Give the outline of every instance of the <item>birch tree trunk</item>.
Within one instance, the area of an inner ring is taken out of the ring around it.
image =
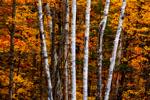
[[[55,45],[55,40],[54,27],[55,27],[54,24],[55,23],[54,20],[55,20],[54,17],[55,15],[53,10],[53,14],[50,10],[50,8],[48,3],[47,2],[46,6],[45,6],[48,18],[48,23],[49,33],[51,44],[51,68],[53,68],[53,73],[55,74],[52,74],[52,80],[54,75],[55,78],[55,75],[57,63],[57,57]],[[55,82],[54,83],[55,85]]]
[[[14,22],[12,22],[12,27],[11,25],[12,29],[10,31],[10,68],[9,83],[9,100],[12,100],[13,92],[13,79],[14,65],[14,37],[16,26]],[[16,0],[13,0],[12,7],[12,18],[15,22],[16,12]]]
[[[120,36],[120,40],[118,50],[117,56],[118,54],[118,60],[116,65],[119,66],[120,64],[122,52],[122,36]],[[120,73],[121,72],[117,71],[117,78],[116,82],[115,95],[115,99],[117,99],[117,98],[119,87]]]
[[[40,34],[41,41],[42,51],[43,58],[45,71],[47,76],[48,88],[48,100],[53,100],[52,91],[51,79],[50,74],[48,61],[48,57],[46,45],[45,35],[44,31],[43,18],[42,8],[42,4],[41,0],[38,0],[38,12],[39,16],[38,14],[39,20]]]
[[[105,97],[104,100],[108,100],[109,98],[109,96],[111,88],[112,77],[115,64],[117,50],[120,36],[122,28],[123,21],[124,17],[124,15],[126,4],[126,0],[123,0],[122,7],[121,8],[121,12],[119,20],[119,22],[116,35],[114,42],[113,52],[112,53],[112,57],[110,59],[110,63],[109,72],[107,84],[105,93]]]
[[[57,91],[55,86],[57,85],[55,85],[56,83],[57,78],[56,80],[57,76],[56,78],[57,75],[56,74],[57,66],[56,68],[57,64],[57,56],[55,46],[54,39],[55,41],[54,27],[55,27],[54,24],[54,11],[52,15],[52,12],[50,10],[50,8],[48,2],[45,6],[46,10],[46,13],[48,17],[48,25],[49,33],[51,44],[51,67],[52,73],[50,73],[51,75],[52,81],[51,79],[52,87],[55,89],[52,90],[53,94],[54,94],[55,94],[55,95],[53,95],[53,99],[57,99],[56,98],[56,94],[55,91]]]
[[[68,35],[69,31],[69,1],[67,0],[65,0],[65,14],[66,12],[65,17],[65,45],[64,50],[65,48],[64,52],[65,60],[65,100],[68,100],[68,84],[69,86],[68,81],[68,52],[69,38],[69,33]]]
[[[53,83],[53,86],[54,86],[55,83],[55,73],[56,73],[56,66],[57,66],[57,52],[56,52],[56,47],[55,47],[55,11],[52,11],[52,29],[51,29],[51,68],[53,70],[51,75],[52,75],[52,83]],[[54,88],[54,87],[53,87]]]
[[[51,17],[52,13],[51,15],[49,4],[47,3],[45,7],[46,9],[47,14],[49,21],[48,19],[48,24],[50,37],[51,39],[52,27],[52,15]]]
[[[72,43],[71,45],[72,59],[72,100],[76,100],[76,0],[72,0],[72,27],[71,25],[72,31],[71,29],[72,33],[71,39]]]
[[[98,62],[98,67],[99,65],[98,74],[98,80],[97,91],[97,95],[96,100],[100,100],[102,97],[102,68],[103,64],[102,66],[103,57],[102,53],[103,43],[103,38],[104,32],[106,27],[108,14],[110,5],[110,0],[106,0],[104,11],[103,18],[99,25],[99,32],[100,36],[99,43],[98,55],[99,53]]]
[[[62,93],[61,88],[59,88],[61,85],[60,77],[59,73],[58,62],[58,57],[55,45],[55,13],[54,9],[51,13],[50,10],[50,8],[48,4],[46,6],[47,10],[47,14],[49,17],[50,18],[48,23],[50,24],[48,25],[49,29],[51,42],[51,68],[52,72],[51,72],[53,91],[52,91],[54,95],[53,94],[53,98],[54,100],[59,98],[60,100],[61,96],[62,98],[61,91]],[[58,95],[59,93],[59,97]]]
[[[89,38],[90,24],[90,11],[91,7],[90,9],[91,5],[91,0],[87,0],[86,12],[86,16],[85,20],[86,24],[85,36],[84,39],[85,37],[85,42],[84,47],[85,45],[84,50],[84,60],[83,75],[83,100],[87,100],[88,98],[88,60],[89,48],[88,50],[89,46],[88,47],[89,43]]]

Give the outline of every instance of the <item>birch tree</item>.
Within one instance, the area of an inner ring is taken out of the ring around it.
[[[120,36],[120,38],[118,50],[117,54],[118,58],[117,56],[118,59],[116,63],[116,66],[119,66],[121,61],[121,56],[122,58],[121,54],[122,56],[122,36]],[[120,72],[118,70],[117,75],[116,83],[115,94],[115,99],[117,99],[118,92],[119,88],[119,84],[120,74],[119,76]]]
[[[71,33],[72,31],[71,38],[72,44],[71,45],[72,59],[71,63],[72,61],[72,100],[76,100],[76,0],[72,0],[72,23],[71,30],[72,28]]]
[[[68,79],[68,52],[69,38],[69,34],[68,36],[69,30],[69,1],[67,0],[65,0],[65,45],[64,49],[65,63],[65,100],[68,100],[68,84],[69,86],[68,82],[69,84]]]
[[[89,38],[90,24],[90,14],[91,0],[87,0],[86,13],[86,17],[85,15],[86,19],[85,17],[86,26],[85,35],[84,39],[85,37],[85,42],[84,47],[85,45],[84,50],[84,60],[83,75],[83,100],[87,100],[88,96],[88,60],[89,48],[88,50],[89,46],[88,47],[89,43]]]
[[[52,27],[52,18],[51,14],[52,16],[49,5],[50,4],[46,3],[46,6],[45,6],[48,18],[49,18],[48,23],[49,30],[50,38],[51,40]]]
[[[53,94],[53,99],[57,99],[61,100],[62,96],[62,91],[61,87],[62,87],[61,81],[60,74],[58,66],[58,58],[55,45],[55,36],[54,32],[55,24],[54,20],[56,19],[54,19],[55,15],[55,11],[53,11],[53,14],[50,10],[50,8],[48,2],[45,7],[46,7],[46,10],[48,18],[49,18],[48,23],[49,31],[51,42],[51,68],[53,68],[53,73],[51,74],[52,76],[53,81],[52,79],[52,85],[54,89],[53,88],[53,92],[54,96]]]
[[[116,36],[114,41],[114,45],[112,53],[112,57],[110,59],[109,73],[107,83],[105,94],[105,96],[104,100],[108,100],[109,98],[110,91],[111,89],[112,77],[115,64],[116,59],[116,55],[119,42],[119,40],[121,33],[122,27],[124,16],[125,9],[126,5],[126,0],[123,0],[121,10],[121,12],[118,25]]]
[[[38,0],[38,15],[39,21],[40,33],[41,43],[42,49],[41,47],[42,51],[43,58],[45,71],[46,72],[48,85],[48,100],[53,100],[52,91],[51,79],[50,74],[48,61],[48,57],[46,45],[45,35],[44,31],[43,18],[42,8],[42,4],[41,0]]]
[[[107,22],[107,19],[109,11],[110,4],[110,0],[106,0],[104,11],[103,18],[99,25],[99,33],[100,37],[99,40],[99,44],[98,55],[99,53],[98,62],[98,68],[99,66],[98,73],[98,78],[97,93],[98,93],[96,99],[99,100],[100,100],[100,99],[102,96],[101,92],[102,94],[102,68],[103,64],[102,66],[103,57],[102,53],[103,43],[103,37]]]
[[[14,21],[13,23],[12,21],[12,25],[11,28],[12,26],[11,30],[9,27],[10,35],[10,68],[9,83],[9,100],[12,100],[13,92],[13,79],[14,65],[14,37],[16,26]],[[15,21],[16,13],[16,0],[11,1],[13,2],[12,5],[12,19]]]

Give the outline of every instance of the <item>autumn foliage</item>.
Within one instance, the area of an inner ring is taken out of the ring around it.
[[[12,28],[12,24],[15,23],[16,27],[14,38],[14,70],[13,93],[13,98],[16,100],[29,100],[33,99],[38,100],[41,98],[47,99],[47,83],[45,79],[45,73],[42,66],[40,37],[39,30],[38,21],[37,4],[36,0],[17,0],[15,21],[12,17],[12,9],[10,5],[12,5],[12,0],[1,0],[0,9],[0,100],[6,100],[8,96],[9,83],[10,49],[10,33]],[[150,34],[150,5],[149,0],[127,0],[127,4],[123,27],[122,36],[121,35],[122,43],[122,47],[121,64],[115,67],[115,72],[114,72],[111,95],[112,100],[130,100],[149,100],[150,98]],[[91,9],[91,19],[89,47],[89,82],[88,91],[90,100],[94,100],[96,95],[97,81],[97,65],[98,29],[99,23],[102,17],[103,9],[106,0],[92,0]],[[102,77],[104,81],[103,86],[103,96],[104,94],[108,72],[108,67],[110,63],[110,59],[112,50],[113,41],[115,37],[116,32],[118,23],[118,18],[120,13],[121,1],[123,0],[111,0],[111,5],[110,12],[108,18],[108,22],[105,33],[104,38],[104,47],[103,56],[104,54]],[[62,88],[57,87],[62,90],[61,91],[64,100],[64,85],[63,87],[64,79],[64,61],[63,56],[60,52],[63,47],[64,38],[63,34],[65,9],[63,0],[62,1],[56,0],[43,0],[43,7],[44,9],[44,3],[49,3],[52,11],[55,12],[55,27],[54,31],[55,35],[55,45],[56,51],[59,55],[58,60],[58,68],[60,73],[61,83]],[[76,59],[77,69],[77,100],[82,99],[82,90],[83,86],[82,81],[83,60],[84,54],[84,42],[85,20],[85,8],[86,4],[85,0],[77,0],[77,24],[76,49],[77,55]],[[51,52],[52,48],[51,35],[50,33],[49,35],[48,20],[52,18],[46,16],[46,12],[43,8],[44,21],[45,33],[48,51],[49,64],[51,65],[52,60],[51,57],[52,53]],[[116,95],[116,84],[118,85],[118,91]],[[52,80],[54,79],[53,72],[52,72]],[[51,71],[55,69],[50,66]],[[69,67],[69,69],[69,75],[71,72]],[[119,84],[115,82],[118,80]],[[71,0],[70,5],[71,7]],[[70,47],[69,50],[70,53]]]

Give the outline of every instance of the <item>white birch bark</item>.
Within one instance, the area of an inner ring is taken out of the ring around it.
[[[72,34],[71,38],[72,44],[71,45],[72,59],[72,100],[76,100],[76,0],[72,0],[72,26],[71,27],[72,31],[71,29],[72,33],[71,36]]]
[[[68,100],[68,84],[69,86],[68,81],[68,52],[69,38],[68,34],[69,32],[69,1],[67,0],[65,0],[65,14],[66,12],[65,17],[65,45],[64,49],[65,63],[65,100]]]
[[[120,64],[122,52],[122,36],[120,36],[120,40],[118,50],[117,56],[118,54],[118,60],[116,65],[119,66]],[[116,88],[115,93],[115,99],[117,99],[117,96],[119,87],[119,83],[120,75],[118,74],[120,74],[118,70],[117,75],[116,86],[115,90]]]
[[[88,98],[88,60],[89,48],[88,50],[89,46],[88,47],[89,43],[89,38],[90,24],[90,11],[91,7],[90,9],[91,5],[91,0],[87,0],[86,13],[86,17],[85,15],[86,19],[85,17],[86,26],[85,35],[84,39],[85,37],[85,42],[84,47],[85,45],[84,50],[84,60],[83,75],[83,100],[87,100]]]
[[[51,39],[52,27],[52,18],[49,5],[48,2],[45,7],[46,9],[47,15],[50,19],[48,20],[48,24],[50,36]]]
[[[110,63],[109,72],[107,84],[105,93],[105,97],[104,100],[108,100],[109,98],[110,91],[111,89],[112,77],[115,64],[117,50],[120,36],[122,28],[123,21],[124,15],[126,4],[126,0],[123,0],[122,7],[121,8],[121,12],[119,20],[119,22],[116,35],[114,42],[114,48],[113,46],[112,56],[110,60]]]
[[[48,2],[46,5],[47,16],[50,18],[48,22],[49,31],[50,35],[50,39],[52,40],[52,35],[50,34],[54,34],[54,29],[53,31],[54,26],[52,25],[55,23],[52,23],[52,18],[53,20],[55,19],[51,17],[53,17],[50,11],[50,8]],[[54,59],[55,63],[54,61],[54,66],[53,66],[55,70],[53,71],[56,72],[56,68],[58,60],[57,62],[58,55],[57,57],[56,47],[55,49],[55,47],[51,48],[54,49],[54,55],[53,53],[54,57],[55,61]],[[54,45],[53,43],[52,45]],[[55,38],[55,37],[54,36],[54,38]]]
[[[51,19],[48,20],[48,24],[49,30],[50,38],[52,41],[52,43],[53,43],[55,42],[51,39],[55,37],[53,37],[54,35],[54,29],[53,31],[54,25],[53,27],[54,22],[52,22],[52,18],[54,21],[54,16],[52,16],[48,2],[45,7],[46,7],[47,16]],[[53,53],[54,59],[55,60],[51,59],[54,61],[52,61],[54,64],[55,65],[51,67],[55,67],[53,68],[54,70],[53,74],[54,73],[53,75],[52,73],[52,78],[54,81],[57,75],[58,81],[57,82],[56,88],[57,86],[59,89],[60,82],[60,77],[58,71],[57,74],[58,75],[55,74],[57,70],[57,66],[58,62],[57,60],[58,58],[57,54],[56,49],[55,47],[50,48],[54,50],[54,55]],[[57,96],[54,96],[60,93],[61,95],[60,91],[61,93],[61,89],[58,91],[55,87],[55,91],[57,91],[57,93],[55,93],[55,95],[53,95],[53,99],[57,98],[55,97]],[[60,95],[58,96],[56,97],[59,98],[63,97]],[[55,80],[54,82],[52,81],[55,85],[56,84]],[[54,44],[52,44],[53,46],[54,46]]]
[[[47,52],[46,43],[44,31],[43,18],[42,8],[42,4],[41,0],[38,0],[38,12],[39,16],[38,14],[39,19],[39,23],[40,31],[41,39],[42,53],[43,57],[44,61],[43,59],[44,63],[45,71],[47,76],[48,88],[48,100],[53,100],[52,93],[52,89],[51,80],[49,68],[48,60],[48,56]]]
[[[98,65],[99,66],[98,73],[98,89],[97,100],[101,100],[99,99],[102,98],[102,93],[101,95],[102,91],[102,68],[103,64],[102,66],[103,57],[102,53],[103,45],[103,37],[107,22],[107,19],[109,11],[110,4],[110,0],[106,0],[104,11],[103,19],[102,20],[99,25],[99,32],[100,36],[99,43],[99,47],[98,54],[99,52]]]

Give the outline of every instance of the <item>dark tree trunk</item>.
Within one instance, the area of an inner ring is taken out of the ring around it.
[[[15,27],[15,22],[13,22],[12,21],[12,25],[10,31],[10,68],[9,83],[9,100],[12,100],[13,92],[13,78],[14,64],[14,41]],[[16,0],[13,0],[12,7],[12,19],[15,21],[16,11]]]

